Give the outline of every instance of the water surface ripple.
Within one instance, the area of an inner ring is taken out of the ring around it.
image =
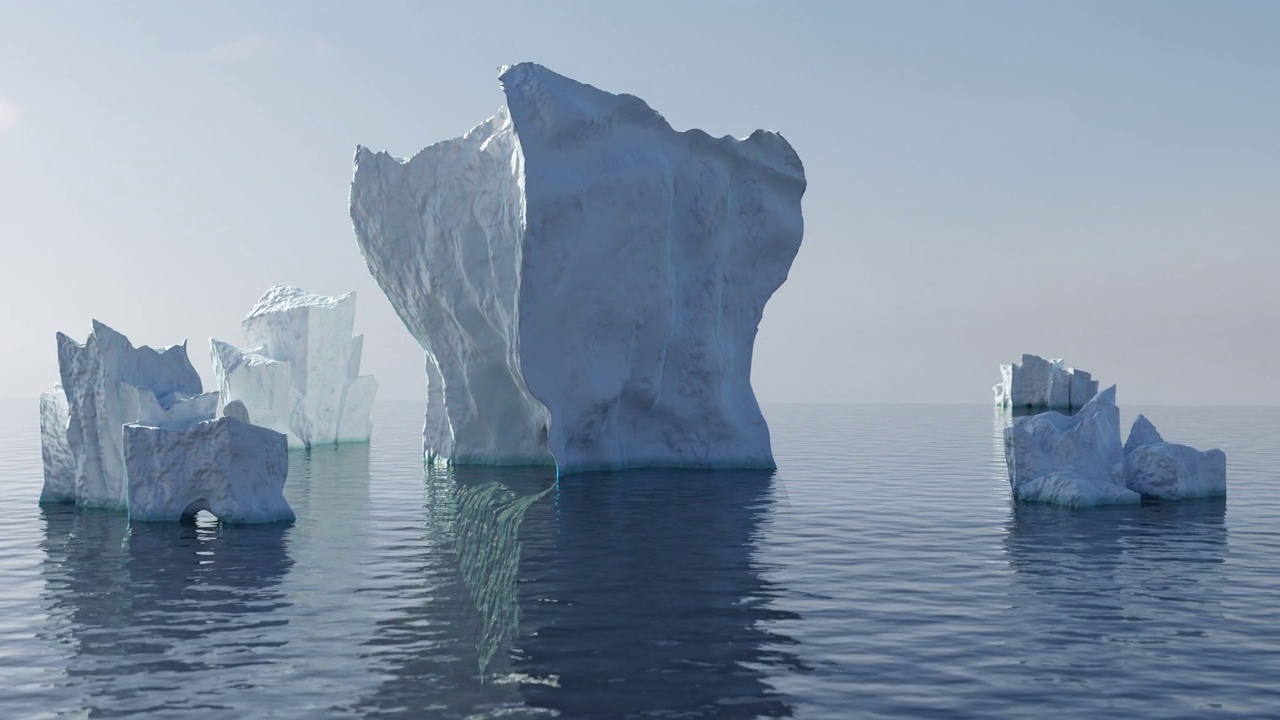
[[[36,505],[41,479],[36,403],[6,402],[0,413],[0,718],[82,717],[755,718],[1280,717],[1280,408],[1140,407],[1170,439],[1227,451],[1230,499],[1083,511],[1010,504],[998,436],[1005,419],[987,406],[766,406],[779,466],[777,473],[638,471],[555,478],[541,469],[424,468],[420,457],[420,407],[407,402],[378,405],[372,444],[292,453],[286,493],[299,518],[294,525],[234,528],[203,515],[196,525],[131,524],[118,514]]]

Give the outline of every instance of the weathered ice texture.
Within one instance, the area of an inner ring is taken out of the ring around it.
[[[41,503],[75,502],[76,463],[67,440],[68,404],[61,385],[57,385],[53,392],[40,394],[40,422],[44,483],[40,499]]]
[[[1047,360],[1035,355],[1023,354],[1021,364],[1000,365],[1002,381],[993,387],[996,405],[1018,409],[1058,409],[1067,410],[1083,407],[1098,391],[1098,381],[1093,379],[1090,373],[1073,368],[1065,368],[1061,359]]]
[[[125,336],[95,320],[86,344],[78,344],[62,333],[57,334],[60,375],[68,407],[66,442],[75,463],[73,498],[60,495],[49,499],[73,500],[84,506],[124,509],[127,505],[122,425],[136,421],[146,412],[150,418],[163,417],[177,404],[202,394],[201,381],[188,359],[185,344],[156,350],[146,346],[134,348]],[[206,398],[176,412],[190,416],[206,410],[212,418],[211,403]]]
[[[1115,403],[1115,386],[1096,395],[1076,414],[1069,416],[1054,411],[1017,419],[1004,430],[1006,461],[1014,498],[1021,501],[1042,502],[1074,506],[1084,506],[1140,502],[1140,496],[1124,487],[1124,457],[1119,428],[1119,411]]]
[[[205,509],[226,523],[260,523],[293,520],[295,515],[282,494],[288,468],[287,439],[280,433],[226,416],[184,427],[163,428],[132,424],[124,426],[125,458],[128,475],[128,506],[130,519],[137,521],[179,521]]]
[[[753,342],[765,303],[785,279],[801,243],[804,175],[800,160],[782,136],[759,130],[744,140],[673,130],[663,117],[635,96],[610,94],[528,63],[505,68],[500,77],[507,105],[463,137],[429,146],[407,162],[358,147],[350,203],[356,236],[371,272],[426,353],[429,397],[424,432],[425,453],[461,464],[556,464],[560,472],[642,466],[773,467],[769,434],[749,382]]]
[[[295,287],[274,286],[265,293],[242,322],[242,332],[253,349],[242,349],[212,338],[211,343],[212,360],[223,402],[241,401],[256,424],[286,434],[290,448],[342,442],[367,442],[371,433],[369,417],[378,386],[373,376],[359,376],[362,336],[352,337],[355,309],[355,292],[336,297],[315,295]]]
[[[1226,494],[1226,458],[1224,453],[1217,449],[1202,452],[1190,447],[1166,442],[1146,417],[1140,414],[1135,420],[1124,448],[1125,480],[1127,487],[1143,496],[1164,500],[1179,500],[1202,497],[1222,496]]]

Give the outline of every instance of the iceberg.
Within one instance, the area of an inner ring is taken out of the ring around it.
[[[135,348],[122,334],[95,320],[87,341],[81,345],[60,332],[57,337],[60,376],[66,404],[65,436],[52,429],[60,422],[56,398],[42,399],[42,454],[51,459],[45,465],[44,502],[75,502],[83,506],[122,509],[127,507],[127,489],[122,426],[145,417],[164,422],[172,410],[176,419],[207,413],[211,418],[217,397],[203,396],[200,378],[188,359],[185,343],[157,350],[146,346]],[[67,478],[68,454],[74,467],[69,488]],[[175,410],[176,405],[188,401],[194,403]]]
[[[1140,503],[1140,495],[1126,487],[1124,479],[1124,454],[1120,439],[1119,410],[1115,403],[1115,386],[1091,398],[1077,414],[1067,415],[1053,411],[1016,419],[1004,432],[1006,462],[1014,498],[1018,501],[1051,503],[1076,507]]]
[[[1045,359],[1035,355],[1023,354],[1021,363],[1000,366],[1001,382],[994,386],[995,403],[1002,407],[1009,407],[1016,410],[1076,409],[1082,407],[1098,393],[1099,384],[1089,373],[1078,369],[1064,367],[1062,359]]]
[[[359,376],[363,336],[352,336],[355,312],[355,292],[336,297],[319,296],[291,286],[276,286],[268,289],[242,321],[242,332],[251,349],[245,349],[211,338],[211,353],[216,379],[223,403],[240,401],[256,424],[286,435],[289,446],[296,448],[344,442],[367,442],[371,434],[370,416],[378,385],[373,376]]]
[[[1146,497],[1164,500],[1179,500],[1204,497],[1217,497],[1226,495],[1226,456],[1221,450],[1215,449],[1203,452],[1187,446],[1166,442],[1148,419],[1140,413],[1135,420],[1124,448],[1125,482],[1130,489]]]
[[[295,520],[295,515],[282,493],[288,470],[288,442],[283,434],[234,418],[244,410],[242,405],[220,419],[191,422],[193,414],[183,413],[160,426],[132,423],[124,426],[125,457],[128,479],[128,509],[131,522],[185,521],[203,509],[212,513],[222,522],[245,524]]]
[[[351,215],[357,241],[373,276],[425,353],[428,396],[424,430],[424,454],[456,464],[554,464],[560,473],[629,467],[774,468],[769,432],[750,384],[753,344],[765,304],[786,278],[803,238],[801,199],[807,184],[800,159],[780,134],[758,130],[745,139],[715,138],[699,130],[679,132],[637,96],[612,94],[525,62],[500,71],[506,106],[464,136],[429,146],[407,161],[358,147],[351,191]]]
[[[1069,416],[1054,411],[1018,418],[1004,429],[1005,458],[1014,498],[1019,501],[1050,503],[1075,507],[1139,503],[1142,499],[1177,500],[1226,495],[1226,456],[1221,450],[1199,451],[1186,446],[1166,442],[1146,416],[1138,415],[1125,442],[1122,446],[1114,385],[1090,399],[1078,413]]]

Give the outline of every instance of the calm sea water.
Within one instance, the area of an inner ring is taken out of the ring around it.
[[[286,493],[299,519],[287,527],[224,527],[205,516],[195,526],[130,525],[118,514],[37,507],[41,473],[36,403],[0,403],[0,718],[76,717],[747,718],[1280,717],[1280,408],[1142,408],[1171,439],[1228,452],[1229,500],[1079,511],[1010,505],[998,437],[1000,421],[989,406],[766,406],[780,469],[771,473],[628,472],[553,479],[547,472],[485,469],[423,470],[420,452],[421,407],[401,402],[378,406],[372,444],[292,454]]]

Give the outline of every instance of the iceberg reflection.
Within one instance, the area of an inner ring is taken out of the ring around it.
[[[752,555],[773,500],[772,471],[627,471],[556,478],[550,468],[430,467],[426,473],[427,532],[413,554],[428,587],[380,628],[368,645],[390,677],[354,708],[363,714],[447,717],[548,714],[572,718],[657,715],[712,717],[782,717],[793,715],[792,703],[767,682],[771,667],[805,670],[790,648],[794,641],[765,627],[772,621],[796,619],[797,615],[773,609],[773,598],[782,590],[764,578]]]
[[[285,637],[274,629],[288,623],[275,612],[291,604],[279,586],[293,563],[287,550],[288,525],[228,526],[216,524],[130,523],[119,513],[80,509],[67,505],[43,507],[45,606],[52,621],[50,629],[68,649],[65,685],[82,690],[87,713],[155,712],[158,697],[166,711],[211,709],[260,683],[260,667],[270,663],[262,649],[284,646]],[[216,672],[220,682],[215,686],[203,685],[200,694],[181,693],[188,674]]]
[[[693,471],[645,470],[569,476],[560,479],[550,511],[537,515],[538,528],[526,524],[521,592],[521,636],[511,664],[518,677],[540,680],[519,685],[527,704],[574,717],[593,717],[608,707],[610,716],[782,717],[794,713],[789,700],[766,682],[771,667],[805,670],[790,648],[794,641],[765,627],[771,621],[797,619],[795,614],[774,609],[773,600],[782,589],[764,578],[752,555],[773,500],[773,471]]]

